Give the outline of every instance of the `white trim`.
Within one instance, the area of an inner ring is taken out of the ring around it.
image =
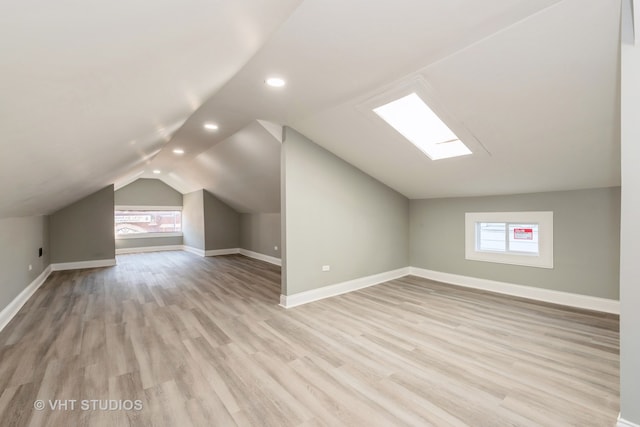
[[[114,258],[112,259],[95,260],[87,261],[72,262],[62,263],[54,263],[50,266],[52,271],[60,271],[67,270],[84,269],[106,267],[116,266],[116,259]]]
[[[619,414],[617,421],[616,427],[640,427],[640,425],[634,423],[621,418],[621,414]]]
[[[124,248],[120,248],[115,251],[116,255],[138,253],[154,252],[165,251],[183,251],[183,245],[164,245],[162,246],[150,246],[146,247]]]
[[[553,290],[501,282],[448,273],[441,272],[414,267],[410,267],[410,274],[420,277],[440,282],[471,288],[478,289],[540,301],[615,314],[620,314],[620,302],[616,300],[577,294]]]
[[[183,250],[194,254],[203,257],[223,255],[238,254],[240,249],[236,248],[222,249],[209,250],[205,250],[184,245],[182,247]]]
[[[127,234],[115,235],[115,240],[138,239],[154,238],[173,237],[182,237],[184,233],[180,232],[151,232],[149,233],[135,233]]]
[[[375,285],[402,277],[408,275],[410,268],[406,267],[398,269],[359,278],[298,293],[291,295],[281,295],[280,300],[280,305],[285,308],[289,308],[326,298],[335,296]]]
[[[182,248],[183,250],[194,254],[203,257],[205,257],[205,251],[202,249],[191,247],[192,246],[183,245]]]
[[[281,266],[281,259],[271,256],[252,251],[240,248],[239,251],[240,254],[245,256],[263,261],[276,265]]]
[[[0,313],[0,331],[4,329],[20,310],[29,299],[46,280],[52,271],[51,266],[47,266],[39,276],[35,279],[12,300]]]
[[[121,210],[156,211],[176,211],[176,210],[180,211],[184,210],[182,206],[153,206],[131,205],[115,205],[114,210]]]
[[[465,212],[465,259],[469,260],[499,263],[553,269],[553,211],[533,211],[531,212]],[[477,250],[477,239],[476,224],[482,222],[527,223],[539,225],[539,254],[520,254],[512,252],[490,252]]]
[[[378,92],[373,94],[362,102],[356,105],[356,109],[362,113],[370,120],[379,123],[385,123],[373,110],[373,109],[413,93],[419,96],[429,107],[453,132],[472,152],[474,157],[479,158],[484,158],[489,156],[490,154],[484,146],[464,124],[449,112],[437,91],[427,81],[423,76],[412,76],[411,77],[398,81],[382,92]]]
[[[228,248],[230,249],[225,249],[207,250],[204,252],[207,257],[211,256],[226,255],[237,254],[241,251],[240,250],[239,248]]]

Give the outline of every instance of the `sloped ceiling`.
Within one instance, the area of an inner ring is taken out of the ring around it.
[[[125,3],[99,0],[84,2],[27,1],[0,4],[0,129],[2,137],[0,163],[0,217],[31,215],[52,212],[110,183],[123,174],[132,173],[159,152],[176,129],[208,98],[237,73],[299,4],[300,0],[242,0],[209,1],[189,0],[156,2],[133,0]]]
[[[280,152],[281,144],[260,122],[254,121],[223,141],[197,155],[192,161],[186,162],[174,171],[166,174],[165,182],[184,193],[203,188],[214,194],[221,200],[239,212],[251,212],[274,213],[280,211]]]
[[[213,3],[168,2],[149,8],[147,3],[132,3],[125,14],[109,3],[65,11],[65,7],[16,3],[13,10],[0,16],[0,44],[9,54],[0,58],[3,70],[0,124],[4,136],[0,164],[0,217],[50,212],[112,181],[125,183],[139,177],[161,178],[183,192],[205,188],[242,212],[271,212],[279,206],[277,139],[258,120],[293,127],[321,145],[410,198],[515,193],[619,185],[618,39],[620,3],[608,0],[440,0],[259,2],[226,0]],[[433,162],[363,108],[368,100],[402,83],[419,78],[431,88],[434,98],[455,120],[455,125],[473,136],[484,149],[467,157]],[[263,82],[268,75],[280,75],[289,81],[283,89],[267,88]],[[201,125],[209,120],[220,124],[217,132],[207,132]],[[182,156],[171,153],[174,147],[186,150]]]

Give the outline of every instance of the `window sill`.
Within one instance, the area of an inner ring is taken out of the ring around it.
[[[517,212],[465,212],[465,260],[505,264],[549,269],[553,269],[553,211],[535,211],[531,212],[521,211]],[[481,251],[476,250],[477,242],[476,224],[482,222],[497,222],[512,223],[539,224],[539,249],[538,254],[530,253]]]
[[[137,239],[155,238],[168,237],[182,237],[184,233],[180,232],[171,232],[167,233],[141,233],[137,234],[117,235],[115,237],[116,240]]]
[[[553,259],[543,258],[538,255],[530,254],[517,254],[471,251],[473,252],[467,252],[465,258],[466,260],[487,262],[522,266],[544,268],[549,269],[553,269]]]

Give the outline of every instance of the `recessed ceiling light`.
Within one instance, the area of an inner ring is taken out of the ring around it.
[[[373,109],[376,114],[427,155],[430,159],[435,160],[472,154],[472,152],[426,104],[415,92],[411,94]]]
[[[161,172],[161,171],[157,169],[152,171],[154,172],[152,173],[156,174],[160,174]]]
[[[205,123],[204,126],[205,129],[212,131],[218,130],[219,128],[217,124],[213,123]]]
[[[173,153],[180,155],[184,154],[184,150],[179,148],[175,148],[177,149],[173,149]]]
[[[277,77],[270,77],[265,80],[265,83],[269,86],[276,88],[284,87],[286,85],[286,81],[284,79]]]

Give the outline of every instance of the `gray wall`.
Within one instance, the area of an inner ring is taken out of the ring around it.
[[[623,44],[621,48],[621,129],[622,177],[620,280],[620,299],[621,305],[620,328],[620,368],[621,388],[620,393],[621,417],[640,426],[640,362],[640,279],[640,228],[637,223],[640,218],[640,123],[638,119],[640,115],[640,43],[635,45]],[[635,26],[640,25],[640,4],[636,0],[634,4]],[[625,17],[629,19],[630,9],[624,8]]]
[[[204,199],[203,190],[199,190],[183,195],[183,210],[182,214],[183,240],[184,245],[203,250],[205,249],[204,207]]]
[[[115,205],[142,206],[183,206],[183,195],[160,180],[156,179],[149,179],[141,178],[128,185],[117,190],[114,195],[115,201]],[[179,236],[168,237],[163,237],[151,238],[147,237],[141,238],[115,239],[115,245],[116,249],[147,247],[157,246],[178,245],[183,245],[183,237]]]
[[[48,229],[47,216],[0,219],[0,311],[4,308],[36,278],[40,275],[49,264]],[[43,257],[38,257],[38,248],[43,248]],[[32,264],[32,270],[27,269]]]
[[[325,150],[294,130],[285,127],[283,147],[283,189],[286,223],[285,262],[283,288],[283,294],[288,295],[408,266],[408,199]],[[322,265],[330,265],[331,271],[321,272]]]
[[[183,245],[183,236],[165,236],[163,237],[151,237],[139,238],[117,239],[115,241],[115,245],[116,249],[121,249],[140,248],[162,246],[166,246]]]
[[[212,194],[205,190],[203,191],[204,203],[204,221],[205,243],[205,250],[225,249],[238,248],[240,245],[240,216],[236,211],[218,199]]]
[[[51,263],[59,263],[98,260],[111,259],[115,258],[114,227],[114,186],[110,185],[56,212],[49,217],[49,232]]]
[[[280,258],[281,246],[280,242],[281,238],[281,216],[279,213],[247,214],[241,214],[240,221],[240,247],[248,250],[277,258]],[[277,245],[278,249],[274,249]]]
[[[183,198],[182,194],[158,179],[149,179],[141,178],[128,185],[121,188],[116,191],[114,196],[116,205],[145,206],[182,206],[183,202]]]
[[[605,298],[618,299],[619,262],[620,188],[605,188],[601,189],[499,196],[420,200],[411,200],[410,205],[410,242],[411,266],[443,272]],[[554,269],[547,269],[465,260],[465,212],[488,212],[493,211],[554,211]]]

